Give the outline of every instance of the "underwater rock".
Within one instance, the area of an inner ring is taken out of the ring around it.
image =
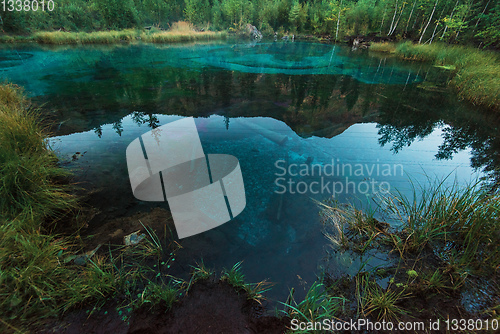
[[[260,125],[254,122],[248,121],[241,124],[273,142],[281,146],[285,144],[288,140],[288,136],[275,131],[273,131]]]
[[[128,246],[133,245],[135,245],[139,243],[146,238],[146,235],[144,234],[139,234],[140,231],[137,231],[125,236],[124,237],[124,244]]]

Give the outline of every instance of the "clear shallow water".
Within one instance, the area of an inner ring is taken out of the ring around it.
[[[0,52],[0,72],[7,72],[4,77],[14,77],[26,87],[29,92],[36,95],[50,93],[52,81],[66,80],[75,84],[102,80],[104,76],[111,76],[132,74],[136,71],[142,71],[142,65],[154,69],[163,69],[167,66],[177,68],[188,68],[195,70],[210,66],[246,73],[304,75],[346,75],[365,83],[384,84],[411,84],[424,80],[418,74],[406,69],[402,65],[388,64],[382,58],[378,62],[365,58],[352,58],[344,48],[324,44],[302,43],[251,43],[249,44],[222,44],[198,45],[189,47],[173,45],[163,46],[153,46],[147,45],[124,47],[102,47],[59,48],[53,52],[46,50],[35,50],[23,51],[5,49]]]
[[[191,264],[203,257],[206,264],[218,268],[229,267],[242,259],[244,272],[250,281],[270,280],[278,284],[269,295],[285,299],[289,288],[296,287],[297,294],[313,282],[324,257],[326,240],[322,235],[317,206],[312,199],[322,200],[333,195],[341,202],[357,200],[366,203],[379,191],[393,189],[409,191],[409,177],[425,185],[429,177],[442,178],[451,174],[449,181],[467,182],[480,176],[481,169],[494,174],[499,158],[498,121],[455,101],[455,96],[444,87],[447,72],[418,64],[402,63],[390,58],[382,58],[336,46],[300,43],[228,44],[213,44],[162,46],[146,45],[44,49],[31,47],[1,50],[0,55],[0,76],[22,85],[37,102],[45,104],[44,111],[56,124],[51,145],[84,185],[99,189],[100,209],[118,216],[151,209],[156,206],[168,208],[168,203],[146,203],[135,200],[131,191],[126,168],[125,149],[132,140],[153,128],[187,116],[194,117],[205,153],[231,154],[239,158],[246,190],[247,205],[244,211],[232,221],[208,232],[181,241],[183,248],[177,260]],[[338,274],[355,274],[361,262],[378,254],[370,254],[363,259],[341,256],[328,259],[328,266]],[[377,265],[385,260],[373,257],[370,264]]]

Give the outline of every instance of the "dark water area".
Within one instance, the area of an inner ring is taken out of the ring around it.
[[[189,270],[189,265],[203,258],[205,264],[219,269],[243,261],[243,271],[251,282],[267,279],[277,284],[267,295],[282,300],[286,299],[290,287],[295,287],[298,299],[326,266],[334,275],[355,274],[367,260],[372,267],[388,261],[380,254],[369,253],[362,256],[327,256],[328,244],[324,236],[316,200],[321,201],[333,197],[341,203],[354,202],[369,208],[379,192],[397,190],[409,194],[411,181],[424,185],[437,178],[462,184],[484,178],[491,184],[498,182],[500,159],[499,118],[485,111],[458,101],[456,95],[445,86],[450,72],[421,63],[402,62],[391,57],[325,44],[279,42],[275,43],[244,44],[214,43],[210,44],[89,46],[44,48],[36,46],[20,46],[0,49],[0,78],[22,85],[35,102],[42,105],[43,115],[54,122],[50,143],[66,167],[74,171],[76,181],[95,192],[94,206],[111,217],[127,216],[159,207],[168,210],[168,203],[136,201],[131,190],[124,151],[134,139],[156,127],[187,117],[194,117],[204,152],[233,155],[239,159],[244,181],[247,204],[245,210],[232,221],[214,229],[179,241],[182,246],[176,261],[185,264],[174,271]],[[89,222],[89,234],[98,227]]]

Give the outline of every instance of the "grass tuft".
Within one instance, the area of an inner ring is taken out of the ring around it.
[[[254,300],[260,303],[264,298],[263,293],[271,289],[272,284],[266,281],[262,281],[257,283],[246,283],[244,274],[241,272],[241,268],[242,260],[233,266],[230,270],[224,269],[221,281],[227,281],[231,285],[238,290],[244,290],[247,295],[248,299]]]
[[[419,251],[428,245],[445,261],[450,263],[452,259],[454,264],[468,270],[477,271],[494,270],[500,266],[500,249],[498,245],[500,241],[500,196],[484,189],[477,183],[459,187],[456,182],[449,186],[445,186],[445,180],[438,182],[434,182],[431,187],[413,186],[413,195],[410,199],[399,192],[392,196],[388,196],[382,201],[388,211],[402,223],[402,230],[407,240],[406,251]]]
[[[377,320],[393,321],[399,321],[399,316],[406,313],[404,309],[397,305],[405,296],[404,293],[404,289],[392,289],[389,287],[384,290],[375,282],[367,279],[366,275],[360,275],[355,278],[360,281],[357,288],[362,290],[360,293],[361,314],[366,317],[367,316],[374,315]]]
[[[70,174],[57,165],[57,157],[48,147],[47,139],[48,135],[44,128],[40,126],[40,116],[37,110],[31,107],[29,101],[24,98],[22,89],[12,84],[0,86],[0,149],[0,211],[4,217],[13,219],[21,215],[22,219],[16,219],[11,222],[21,221],[25,229],[29,223],[31,229],[38,229],[40,221],[49,217],[54,219],[63,212],[76,207],[76,198],[69,194],[70,187],[62,182]]]
[[[37,110],[32,108],[29,101],[24,97],[22,89],[12,84],[0,85],[0,294],[0,323],[9,328],[14,324],[14,328],[32,319],[53,316],[85,300],[100,298],[105,294],[113,290],[116,283],[115,270],[98,258],[84,267],[78,267],[64,261],[70,254],[74,254],[77,250],[70,238],[64,238],[49,234],[47,223],[57,221],[67,212],[77,207],[77,200],[70,192],[72,187],[62,180],[69,174],[57,165],[57,158],[47,145],[48,134],[41,125]]]
[[[459,186],[456,181],[448,183],[446,179],[436,181],[428,180],[425,187],[411,182],[412,190],[408,195],[397,191],[393,194],[381,195],[376,201],[378,205],[377,212],[393,224],[392,227],[373,218],[373,212],[367,214],[351,205],[330,205],[320,202],[324,219],[325,235],[335,249],[358,251],[363,254],[366,249],[387,249],[389,255],[394,251],[399,256],[397,268],[391,265],[391,270],[395,270],[394,276],[389,282],[389,287],[382,289],[377,283],[377,279],[386,278],[375,274],[370,278],[369,272],[360,272],[355,276],[356,286],[354,299],[358,301],[358,314],[386,320],[395,320],[409,312],[401,307],[401,299],[425,299],[437,294],[441,297],[449,296],[474,284],[481,284],[480,279],[491,280],[495,282],[500,264],[500,194],[482,186],[480,182]],[[421,313],[417,308],[411,312]],[[403,269],[403,273],[398,274],[399,269]]]
[[[314,282],[307,292],[304,300],[298,302],[293,298],[294,291],[292,288],[288,299],[285,303],[281,302],[286,308],[280,312],[292,319],[298,319],[304,322],[319,322],[328,319],[335,319],[342,311],[346,302],[345,298],[330,296],[322,283]],[[293,333],[311,333],[307,330],[305,331],[297,330]]]

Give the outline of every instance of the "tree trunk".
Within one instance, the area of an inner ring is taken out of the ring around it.
[[[391,32],[390,33],[391,36],[395,31],[398,25],[402,15],[403,14],[406,3],[403,3],[403,5],[401,9],[401,11],[395,24]]]
[[[429,44],[432,44],[432,42],[435,36],[438,25],[441,18],[443,14],[445,6],[444,8],[443,6],[443,9],[440,15],[438,20],[437,21],[432,35],[430,40]]]
[[[393,26],[397,11],[398,5],[398,0],[396,0],[395,9],[392,21],[390,26],[389,31],[387,35],[389,36],[391,33]]]
[[[457,0],[457,1],[454,7],[450,16],[450,20],[452,20],[454,13],[459,2],[459,0]],[[441,39],[443,39],[448,27],[446,24],[443,32],[443,33],[441,37]]]
[[[406,25],[405,30],[405,34],[407,31],[407,29],[413,13],[417,0],[415,0],[413,5],[412,8],[411,12]]]
[[[474,36],[474,33],[480,21],[481,17],[480,15],[479,17],[472,32],[472,36]],[[484,8],[481,14],[482,15],[484,14],[491,0],[489,0],[485,7]]]
[[[415,27],[418,21],[419,17],[420,16],[416,15],[415,20],[412,26],[412,30],[416,28]],[[422,14],[422,18],[424,17]]]
[[[419,44],[420,44],[423,37],[431,21],[436,8],[439,0],[436,0],[431,14],[429,20],[426,25],[423,31],[419,40]]]
[[[335,40],[337,41],[339,29],[340,20],[341,8],[342,4],[342,0],[341,1],[339,6],[339,10],[337,24],[336,33]]]
[[[381,33],[385,17],[386,10],[386,6],[384,6],[384,10],[381,24],[380,28],[379,33]]]

